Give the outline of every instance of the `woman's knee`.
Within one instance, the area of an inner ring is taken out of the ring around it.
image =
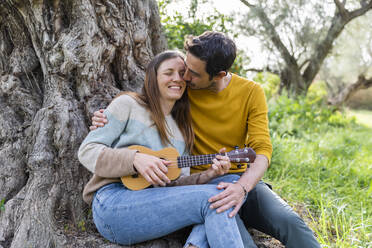
[[[224,182],[231,183],[231,182],[239,180],[240,176],[237,174],[227,174],[222,176],[221,176],[214,179],[209,182],[209,184],[219,184],[220,182]]]

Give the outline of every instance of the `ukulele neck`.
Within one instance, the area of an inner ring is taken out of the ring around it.
[[[225,155],[223,154],[218,153],[214,154],[203,155],[185,156],[181,156],[177,157],[177,163],[179,168],[189,167],[193,166],[209,164],[212,164],[212,160],[217,156],[215,155]]]

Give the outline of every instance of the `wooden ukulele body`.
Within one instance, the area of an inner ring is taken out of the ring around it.
[[[177,162],[177,158],[179,155],[178,151],[174,147],[169,147],[162,149],[158,151],[154,151],[146,147],[137,145],[134,145],[127,148],[137,150],[141,153],[146,153],[144,154],[152,155],[157,157],[168,161],[172,161],[172,165],[168,167],[168,171],[166,174],[170,180],[174,180],[178,178],[181,174],[181,170],[178,166]],[[140,190],[149,187],[151,184],[139,173],[135,175],[125,176],[121,177],[122,183],[128,188],[132,190]]]

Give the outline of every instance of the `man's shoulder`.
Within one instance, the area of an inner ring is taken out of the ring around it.
[[[258,91],[263,87],[258,83],[253,81],[246,78],[240,76],[236,74],[232,74],[232,81],[234,88],[240,91],[242,90],[245,91],[245,90],[252,91]]]

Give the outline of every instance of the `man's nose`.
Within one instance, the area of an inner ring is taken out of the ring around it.
[[[191,79],[190,73],[189,70],[186,70],[183,76],[183,79],[186,81],[190,81]]]

